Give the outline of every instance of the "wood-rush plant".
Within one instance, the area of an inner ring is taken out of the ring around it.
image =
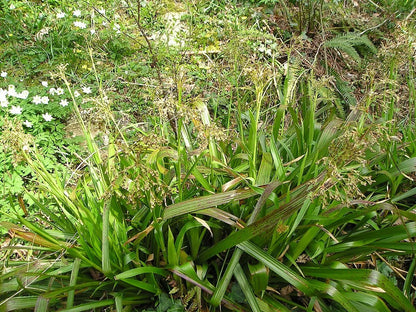
[[[414,251],[412,237],[416,235],[416,225],[403,219],[415,220],[411,213],[393,205],[401,201],[400,197],[390,204],[378,190],[383,182],[377,181],[372,193],[367,192],[369,176],[377,177],[377,162],[385,153],[382,147],[378,148],[374,130],[366,124],[365,114],[354,110],[344,122],[330,115],[318,123],[317,107],[320,96],[309,75],[308,80],[299,78],[297,87],[283,84],[282,100],[286,99],[278,114],[291,117],[291,121],[275,124],[271,133],[266,133],[267,126],[260,126],[262,97],[268,91],[266,83],[257,82],[255,110],[248,124],[243,124],[239,142],[219,142],[208,134],[208,147],[198,151],[192,143],[192,127],[211,122],[203,103],[199,105],[200,120],[179,121],[177,137],[171,132],[159,143],[146,133],[140,135],[140,141],[133,145],[112,136],[104,154],[99,150],[86,124],[80,119],[90,156],[83,160],[86,169],[73,188],[68,187],[66,181],[50,173],[35,150],[22,152],[38,179],[40,193],[46,194],[49,199],[42,202],[33,197],[40,214],[26,218],[16,215],[16,224],[5,224],[14,240],[26,240],[26,246],[11,249],[27,248],[37,259],[21,258],[16,262],[11,251],[3,259],[1,308],[5,310],[34,309],[38,311],[58,310],[81,311],[111,307],[120,312],[126,308],[139,310],[168,300],[162,294],[170,293],[172,302],[179,309],[194,311],[221,305],[229,310],[288,311],[293,308],[328,311],[334,308],[350,311],[388,311],[392,310],[415,311],[411,301],[411,278],[402,274],[405,284],[403,291],[377,270],[353,268],[360,263],[375,263],[375,257],[383,261],[391,254],[412,255]],[[415,167],[415,157],[384,170],[391,176],[410,173]],[[361,197],[353,198],[348,183],[343,183],[343,177],[356,177]],[[298,103],[290,94],[300,89],[309,94]],[[392,212],[382,220],[376,218],[383,211]],[[369,162],[361,162],[364,152]],[[74,99],[75,113],[80,116]]]

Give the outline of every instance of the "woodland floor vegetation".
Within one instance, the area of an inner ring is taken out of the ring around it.
[[[416,229],[416,76],[416,2],[407,0],[366,0],[360,1],[310,0],[210,1],[206,0],[70,1],[66,0],[20,1],[0,0],[0,311],[319,311],[415,311]]]

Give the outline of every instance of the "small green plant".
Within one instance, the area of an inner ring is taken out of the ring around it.
[[[377,49],[374,45],[368,38],[366,35],[359,34],[355,33],[348,33],[346,34],[341,34],[325,42],[324,46],[328,48],[332,48],[340,50],[345,53],[358,63],[361,63],[362,56],[360,54],[363,50],[359,48],[365,47],[370,53],[377,54]]]

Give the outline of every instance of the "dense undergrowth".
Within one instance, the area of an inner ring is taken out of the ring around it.
[[[413,1],[182,1],[1,1],[0,6],[0,122],[1,242],[0,311],[274,311],[414,311],[415,288],[416,180],[415,11]]]

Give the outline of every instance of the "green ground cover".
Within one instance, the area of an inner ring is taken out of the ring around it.
[[[0,1],[0,311],[415,311],[416,161],[416,102],[415,85],[416,25],[415,2],[402,0],[356,1],[293,0],[235,1],[97,1]]]

